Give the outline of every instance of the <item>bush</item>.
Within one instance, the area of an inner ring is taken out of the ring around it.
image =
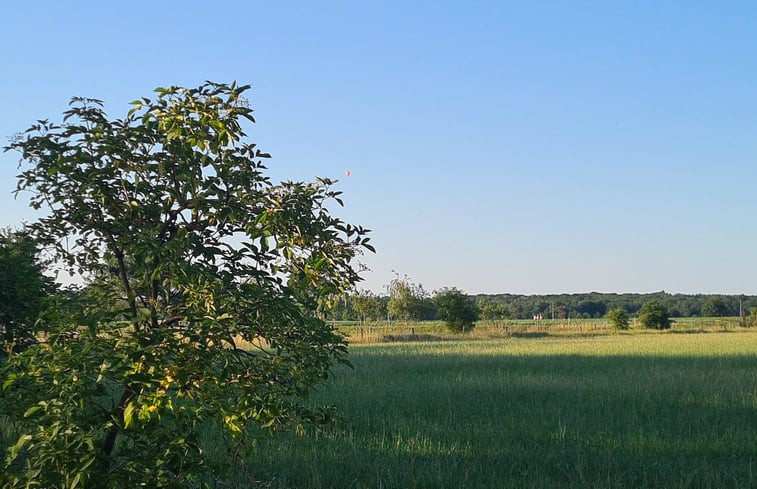
[[[470,298],[456,288],[439,290],[434,297],[434,302],[437,307],[437,317],[442,320],[445,321],[450,331],[458,333],[471,331],[474,327],[476,322],[479,318],[479,310],[474,300]]]
[[[421,284],[415,284],[406,275],[402,278],[396,277],[389,285],[389,299],[387,305],[387,311],[392,318],[401,320],[406,322],[411,321],[419,321],[433,318],[434,314],[434,303],[429,299],[428,295]]]
[[[616,308],[609,311],[606,316],[609,320],[615,329],[622,329],[624,330],[629,328],[629,317],[627,313],[624,309],[620,308]]]
[[[658,301],[652,300],[645,303],[640,310],[638,314],[638,318],[642,326],[649,329],[660,329],[658,330],[669,329],[671,325],[667,308]]]
[[[753,327],[757,326],[757,307],[754,307],[750,309],[750,313],[748,317],[746,317],[745,324],[748,327]]]

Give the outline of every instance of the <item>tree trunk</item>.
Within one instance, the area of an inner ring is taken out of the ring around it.
[[[113,451],[117,437],[120,431],[119,423],[115,422],[107,432],[100,451],[107,458],[109,458]],[[124,412],[126,407],[133,396],[133,391],[127,387],[124,390],[115,411],[114,419],[123,419]]]

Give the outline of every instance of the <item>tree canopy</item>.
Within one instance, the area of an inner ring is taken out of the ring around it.
[[[402,278],[396,277],[389,285],[389,298],[387,306],[388,313],[391,317],[405,321],[415,321],[433,318],[434,306],[422,285],[413,283],[406,275]]]
[[[727,303],[725,298],[721,296],[709,296],[704,302],[702,306],[702,315],[709,317],[720,317],[729,316],[732,311]]]
[[[654,329],[669,329],[671,325],[667,308],[662,304],[655,300],[650,300],[643,305],[639,312],[638,317],[639,321],[643,327]]]
[[[628,329],[630,322],[629,317],[627,313],[624,309],[620,308],[616,308],[611,310],[607,312],[607,317],[610,321],[615,329]]]
[[[31,192],[31,206],[46,209],[46,216],[30,226],[31,234],[54,251],[55,257],[90,282],[87,306],[44,324],[45,338],[22,353],[12,356],[3,368],[4,384],[0,408],[18,423],[22,433],[6,462],[4,483],[17,488],[32,482],[48,487],[86,483],[87,487],[181,487],[216,476],[221,468],[209,466],[198,438],[198,428],[209,423],[223,427],[238,444],[252,431],[303,425],[325,419],[329,412],[302,403],[314,385],[323,382],[335,361],[345,362],[346,346],[343,338],[317,317],[317,309],[360,280],[351,263],[363,249],[371,250],[366,230],[336,219],[328,209],[343,203],[331,180],[272,183],[262,162],[270,156],[246,140],[243,122],[255,122],[242,85],[207,82],[196,88],[157,88],[155,98],[137,98],[125,118],[109,119],[100,100],[74,98],[60,125],[41,120],[5,149],[22,153],[18,190]]]
[[[446,322],[449,329],[454,332],[467,332],[472,330],[476,322],[479,318],[480,312],[476,302],[456,288],[449,288],[438,291],[433,298],[435,305],[436,303],[439,318]]]

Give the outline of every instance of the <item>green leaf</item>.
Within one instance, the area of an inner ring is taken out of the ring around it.
[[[27,443],[32,440],[32,436],[28,434],[23,434],[17,441],[15,445],[11,447],[10,452],[9,461],[15,460],[15,459]]]
[[[24,419],[29,417],[42,408],[42,406],[36,405],[37,406],[33,406],[26,410],[24,414],[23,415]]]
[[[81,477],[81,472],[78,472],[72,481],[69,487],[71,488],[69,489],[75,489],[78,485],[80,481]]]
[[[134,406],[133,402],[129,402],[126,407],[125,407],[123,416],[124,424],[124,428],[128,428],[131,424],[133,419],[134,410]]]

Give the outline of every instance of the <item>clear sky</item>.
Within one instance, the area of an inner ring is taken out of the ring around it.
[[[250,98],[258,120],[249,137],[274,156],[270,163],[273,179],[339,178],[346,202],[341,217],[372,229],[377,253],[362,259],[370,268],[363,286],[379,293],[397,270],[430,290],[453,285],[469,293],[652,292],[757,294],[757,2],[751,1],[374,1],[83,2],[9,0],[0,3],[1,94],[0,143],[41,117],[58,121],[71,95],[101,98],[112,117],[125,116],[128,102],[164,85],[195,86],[206,79],[253,84]],[[0,154],[0,226],[15,225],[34,217],[23,196],[13,201],[18,154]]]

